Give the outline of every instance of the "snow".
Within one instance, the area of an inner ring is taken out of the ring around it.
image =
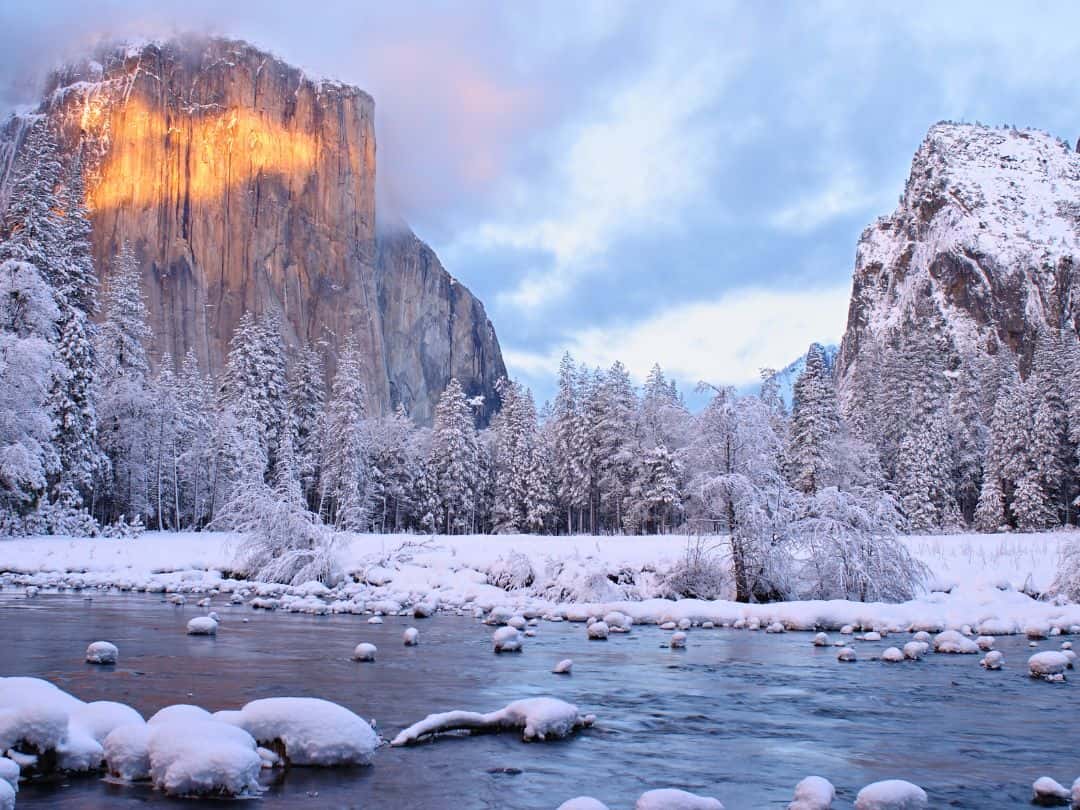
[[[218,622],[207,616],[203,617],[196,617],[190,620],[187,624],[187,634],[192,635],[216,635],[218,627]]]
[[[417,629],[409,626],[403,633],[403,642],[405,646],[416,646],[419,642],[419,633]]]
[[[314,698],[278,697],[257,700],[247,704],[237,714],[225,714],[221,721],[241,727],[262,746],[273,749],[276,743],[283,745],[285,759],[289,765],[314,766],[369,765],[379,740],[369,724],[347,708],[325,700]]]
[[[925,641],[912,641],[905,644],[903,648],[903,654],[905,658],[912,660],[921,660],[930,647]]]
[[[170,795],[181,796],[223,795],[230,796],[257,795],[260,791],[258,780],[261,764],[255,741],[248,732],[227,723],[193,716],[189,713],[176,713],[149,725],[147,748],[151,779],[155,787]]]
[[[150,779],[149,739],[151,726],[143,723],[118,726],[104,740],[103,744],[105,759],[110,776],[125,781],[134,781]]]
[[[1069,804],[1071,797],[1071,791],[1050,777],[1042,776],[1033,783],[1033,803],[1040,806],[1063,806]]]
[[[992,671],[999,670],[1003,667],[1005,659],[1003,654],[999,651],[990,651],[980,661],[980,665],[984,668]]]
[[[909,782],[900,780],[886,780],[873,783],[860,790],[856,797],[855,810],[918,810],[928,807],[928,798],[924,790]]]
[[[793,800],[787,810],[829,810],[835,797],[835,787],[827,780],[818,776],[808,776],[797,784],[794,793]]]
[[[669,645],[671,649],[681,649],[686,647],[687,639],[687,633],[679,631],[672,635],[669,641]]]
[[[905,655],[898,647],[889,647],[881,654],[881,660],[890,663],[902,663],[905,659]]]
[[[818,632],[814,637],[813,642],[814,646],[822,647],[829,646],[830,642],[827,634]]]
[[[597,800],[591,797],[585,796],[570,799],[562,803],[556,810],[609,810],[608,806]]]
[[[0,781],[5,781],[17,790],[20,773],[20,769],[17,763],[12,760],[5,757],[0,757]]]
[[[493,635],[493,645],[495,653],[510,652],[521,652],[523,645],[523,638],[520,632],[517,628],[510,626],[504,626],[496,630]]]
[[[140,725],[144,723],[142,716],[132,708],[124,704],[110,701],[96,701],[79,706],[70,712],[70,722],[82,728],[98,743],[102,743],[112,731],[119,727],[131,724]]]
[[[647,791],[635,802],[635,810],[724,810],[724,806],[719,800],[690,793],[679,789],[668,788]]]
[[[1070,659],[1060,651],[1044,651],[1032,655],[1028,661],[1030,676],[1049,679],[1055,676],[1063,676],[1070,663]]]
[[[580,728],[592,726],[595,718],[591,715],[580,715],[577,706],[558,699],[546,697],[534,697],[516,701],[499,710],[485,714],[459,710],[430,715],[399,733],[390,744],[394,746],[401,746],[414,743],[427,736],[460,730],[493,732],[521,728],[524,741],[553,739],[564,737]]]
[[[12,785],[5,781],[0,781],[0,810],[15,810],[16,791]]]
[[[118,648],[109,642],[101,641],[90,643],[86,651],[86,662],[96,664],[115,664],[118,657]]]
[[[374,644],[368,643],[360,643],[355,648],[352,655],[353,661],[370,662],[376,661],[377,648]]]
[[[573,659],[562,659],[557,663],[552,671],[555,674],[571,674],[573,663]]]
[[[841,662],[855,662],[857,658],[854,648],[848,647],[843,647],[838,651],[837,660]]]
[[[587,629],[587,635],[590,640],[606,640],[609,635],[609,627],[604,621],[598,621],[589,625]]]
[[[979,645],[955,630],[947,630],[934,637],[934,650],[939,653],[960,654],[974,654],[979,652]]]

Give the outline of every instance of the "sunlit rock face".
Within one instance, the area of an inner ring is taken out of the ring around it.
[[[505,372],[496,338],[479,301],[451,279],[428,248],[408,233],[380,251],[376,234],[374,101],[368,94],[348,85],[310,79],[304,73],[245,43],[218,39],[187,40],[108,49],[54,74],[40,110],[56,124],[65,158],[82,154],[98,267],[106,279],[112,258],[126,240],[133,245],[143,265],[143,289],[152,314],[155,356],[195,351],[203,368],[216,376],[222,369],[232,331],[245,310],[282,312],[289,345],[314,344],[324,349],[330,370],[346,337],[353,336],[363,353],[370,409],[382,413],[402,402],[420,421],[430,420],[434,402],[453,373],[469,391],[494,403],[493,382]],[[18,125],[10,123],[7,134],[17,137]]]

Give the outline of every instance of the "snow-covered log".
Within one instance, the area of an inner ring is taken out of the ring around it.
[[[413,744],[425,737],[454,731],[493,732],[521,729],[524,741],[543,740],[564,737],[581,728],[591,726],[595,719],[593,715],[581,715],[576,706],[554,698],[537,697],[516,701],[497,711],[486,713],[480,713],[460,710],[433,714],[405,729],[394,738],[391,744],[397,746]]]

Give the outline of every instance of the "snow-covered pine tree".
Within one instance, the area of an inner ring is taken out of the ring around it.
[[[519,533],[525,531],[528,490],[528,471],[534,446],[535,414],[528,414],[523,390],[520,384],[502,378],[495,384],[502,405],[491,426],[493,437],[494,486],[493,519],[496,533]]]
[[[289,407],[292,418],[295,454],[298,474],[308,507],[317,510],[320,448],[323,432],[323,416],[325,404],[325,381],[324,368],[321,356],[313,347],[305,346],[299,350],[290,370]]]
[[[450,534],[463,533],[472,530],[477,486],[478,446],[472,412],[460,383],[453,377],[441,396],[436,409],[427,464],[427,483],[432,529]]]
[[[20,151],[9,203],[0,226],[0,262],[11,259],[32,264],[53,290],[62,293],[66,260],[64,224],[60,213],[63,204],[60,195],[62,171],[55,139],[46,121],[42,118],[29,132]]]
[[[179,441],[181,452],[179,477],[181,496],[181,528],[192,529],[202,528],[211,518],[211,488],[214,477],[214,463],[217,450],[213,441],[216,403],[212,382],[201,374],[196,354],[190,349],[185,355],[178,381]]]
[[[974,522],[983,480],[983,465],[987,450],[988,430],[983,420],[981,409],[982,397],[976,372],[965,366],[959,370],[949,401],[949,421],[950,443],[954,450],[952,479],[955,483],[955,498],[965,523],[970,524]]]
[[[1075,453],[1069,438],[1065,382],[1066,372],[1063,353],[1063,342],[1058,330],[1042,329],[1037,335],[1028,382],[1026,389],[1033,400],[1029,406],[1032,416],[1029,450],[1033,467],[1036,471],[1044,502],[1042,511],[1048,509],[1053,515],[1047,527],[1064,523],[1068,516],[1071,460]]]
[[[151,423],[151,405],[149,387],[149,365],[146,348],[151,336],[147,311],[140,292],[140,268],[132,247],[125,243],[116,259],[103,296],[103,320],[95,334],[96,392],[100,445],[110,462],[99,500],[104,522],[112,522],[123,516],[128,521],[149,516],[149,494],[150,470],[148,463]]]
[[[368,464],[367,509],[369,524],[374,532],[400,531],[407,525],[413,512],[418,467],[412,452],[411,441],[414,427],[400,404],[393,414],[376,419],[369,419],[365,421]]]
[[[793,387],[793,404],[787,457],[788,475],[794,487],[803,493],[812,494],[828,484],[833,476],[830,466],[832,446],[841,432],[840,414],[832,375],[826,362],[823,346],[815,343],[811,345],[806,355],[805,368]]]
[[[552,426],[554,471],[560,512],[565,515],[565,529],[568,534],[574,531],[574,514],[579,515],[578,530],[582,530],[580,515],[587,502],[587,496],[583,474],[583,466],[580,461],[579,424],[582,418],[581,394],[578,383],[579,377],[574,361],[569,354],[565,354],[560,363],[556,394],[551,420]]]
[[[365,391],[363,383],[362,355],[355,342],[349,339],[340,354],[325,412],[320,463],[320,482],[321,512],[335,528],[350,531],[362,531],[367,525],[366,505],[367,499],[367,454],[365,423]]]
[[[639,408],[638,399],[626,367],[617,360],[603,377],[598,390],[599,417],[596,428],[597,478],[600,525],[613,532],[622,532],[624,528],[624,514],[639,470],[638,466],[643,454],[640,428],[637,420]]]

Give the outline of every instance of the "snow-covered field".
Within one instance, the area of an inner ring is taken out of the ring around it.
[[[1030,597],[1043,592],[1052,580],[1061,544],[1072,535],[1068,532],[1039,534],[914,536],[904,539],[913,554],[929,566],[932,576],[928,593],[903,604],[812,601],[749,605],[723,600],[665,600],[664,574],[680,559],[689,539],[676,536],[627,537],[453,536],[353,535],[340,539],[337,554],[346,578],[333,589],[314,583],[294,587],[255,583],[229,577],[235,565],[237,537],[226,533],[149,533],[132,540],[44,537],[0,540],[0,585],[31,588],[114,588],[176,593],[230,592],[259,606],[304,612],[395,613],[405,609],[493,610],[579,620],[618,609],[639,622],[693,621],[742,626],[780,622],[788,629],[839,629],[844,626],[937,629],[969,627],[988,634],[1021,633],[1032,627],[1067,629],[1080,623],[1080,607]]]

